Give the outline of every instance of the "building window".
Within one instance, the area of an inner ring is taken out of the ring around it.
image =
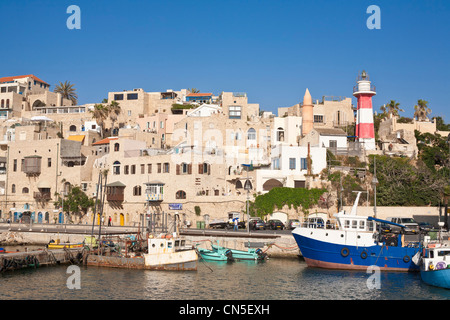
[[[250,128],[248,131],[247,135],[247,139],[250,140],[256,140],[256,130],[254,128]]]
[[[50,158],[48,158],[48,162],[46,163],[48,163],[48,167],[51,167],[52,165],[52,159]]]
[[[115,161],[113,165],[113,174],[116,175],[120,175],[120,163],[119,161]]]
[[[125,165],[124,168],[124,174],[127,175],[129,174],[129,165]]]
[[[272,164],[273,170],[280,170],[280,167],[279,158],[276,158],[272,160]]]
[[[170,164],[168,163],[164,163],[163,168],[163,173],[169,173],[170,168]]]
[[[17,170],[17,159],[14,159],[13,162],[13,171],[16,172]]]
[[[330,140],[329,143],[329,147],[332,148],[337,148],[337,140]]]
[[[289,169],[294,170],[296,169],[296,158],[289,158]]]
[[[152,173],[152,164],[147,164],[147,173],[150,174]]]
[[[186,199],[186,192],[182,190],[180,190],[176,192],[176,199]]]
[[[161,163],[157,163],[157,173],[161,173],[162,169],[162,164]]]
[[[141,174],[145,174],[145,164],[141,164],[140,167],[141,168],[140,172]]]
[[[241,119],[241,106],[229,106],[229,119]]]
[[[301,166],[301,170],[307,170],[307,158],[301,158],[300,161]]]
[[[136,196],[140,196],[142,191],[141,186],[135,186],[133,189],[133,195]]]
[[[14,184],[12,184],[11,188],[11,192],[14,193],[16,192],[16,185]]]
[[[119,143],[115,143],[114,146],[114,151],[119,151],[120,147]]]
[[[76,126],[75,125],[71,125],[69,128],[69,131],[74,132],[76,131]]]
[[[282,142],[284,141],[284,129],[280,127],[277,130],[277,141]]]
[[[114,99],[115,101],[119,100],[123,100],[124,96],[123,94],[114,94]]]
[[[314,115],[314,123],[323,123],[324,121],[324,116],[322,115]]]
[[[136,165],[131,165],[131,174],[135,174],[136,172]]]
[[[29,188],[25,187],[22,189],[22,193],[24,194],[28,194],[29,192]]]
[[[136,93],[129,93],[131,94],[127,94],[127,100],[137,100],[138,98],[138,94]]]
[[[86,183],[81,183],[81,187],[82,191],[86,192],[87,190],[88,184]]]

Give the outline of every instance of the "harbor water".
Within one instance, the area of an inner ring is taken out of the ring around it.
[[[0,274],[0,300],[6,300],[217,300],[449,300],[450,291],[425,285],[421,280],[419,273],[382,272],[378,274],[379,286],[374,288],[368,284],[369,278],[376,274],[356,271],[341,271],[309,268],[302,259],[270,259],[263,262],[200,262],[197,271],[180,272],[170,271],[135,270],[79,266],[79,288],[70,288],[68,280],[72,273],[68,271],[68,265],[49,266],[36,269],[26,269]]]

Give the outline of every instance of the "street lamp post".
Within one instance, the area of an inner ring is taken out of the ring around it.
[[[249,174],[249,171],[250,165],[246,164],[242,164],[247,168],[247,176],[246,181],[244,185],[244,190],[247,190],[247,194],[246,209],[247,221],[246,225],[247,233],[251,232],[250,231],[249,224],[249,205],[250,195],[251,185],[248,174]]]
[[[372,182],[373,187],[374,185],[374,215],[375,219],[377,216],[377,212],[376,203],[377,203],[376,198],[376,187],[378,183],[378,180],[376,176],[376,160],[374,155],[374,176]]]

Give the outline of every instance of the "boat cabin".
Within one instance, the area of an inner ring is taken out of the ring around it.
[[[450,249],[447,245],[435,244],[429,244],[424,251],[423,260],[423,266],[426,271],[431,270],[438,270],[448,268],[450,265]]]
[[[167,236],[163,238],[162,237],[156,238],[148,238],[148,254],[154,254],[169,253],[186,249],[186,244],[184,239],[179,239]]]

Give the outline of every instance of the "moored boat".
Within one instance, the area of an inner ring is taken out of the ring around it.
[[[412,262],[412,258],[419,250],[419,242],[406,244],[402,235],[387,238],[378,230],[377,225],[383,223],[393,224],[392,222],[365,216],[360,216],[356,214],[360,193],[358,194],[350,214],[341,211],[335,215],[336,220],[312,219],[308,220],[300,227],[295,228],[292,233],[296,241],[301,253],[309,267],[317,267],[333,269],[343,269],[366,270],[370,266],[376,266],[385,271],[419,271],[419,267]],[[396,226],[405,227],[400,225]]]
[[[116,251],[114,246],[109,245],[105,254],[100,248],[88,254],[85,260],[86,265],[91,266],[98,266],[122,268],[157,270],[197,270],[198,260],[198,256],[195,249],[186,245],[184,239],[170,235],[161,235],[158,237],[149,237],[146,242],[146,248],[142,248],[140,245],[143,241],[126,241],[124,245]]]
[[[84,244],[83,242],[79,243],[67,243],[53,242],[49,242],[47,245],[48,249],[56,249],[75,248],[80,248],[84,246]]]
[[[264,260],[267,258],[267,254],[265,253],[260,249],[249,248],[247,251],[241,250],[232,249],[212,244],[212,250],[217,251],[222,250],[229,250],[231,251],[231,255],[234,260]]]

